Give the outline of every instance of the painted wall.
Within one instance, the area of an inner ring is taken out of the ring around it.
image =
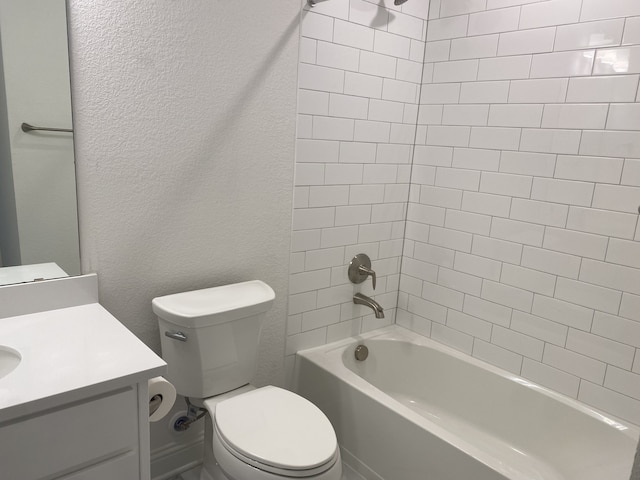
[[[7,129],[2,135],[7,139],[10,153],[6,153],[7,144],[3,145],[2,164],[3,174],[11,175],[15,202],[12,226],[3,223],[3,227],[14,229],[13,238],[9,239],[3,234],[4,265],[32,264],[54,261],[69,274],[80,273],[73,146],[73,136],[67,133],[49,134],[45,133],[27,134],[21,131],[20,126],[23,122],[44,126],[71,128],[71,118],[65,0],[56,0],[44,3],[33,0],[22,1],[2,0],[0,4],[0,33],[2,37],[3,85],[6,96],[6,110],[0,111]],[[19,253],[15,247],[15,237],[19,237]],[[5,177],[2,183],[11,181]],[[3,191],[2,195],[12,195]]]
[[[332,0],[304,10],[302,15],[298,93],[298,123],[289,305],[286,354],[291,367],[295,351],[394,323],[413,147],[415,136],[428,2],[409,2],[401,7],[394,6],[392,1]],[[369,254],[377,275],[377,289],[373,291],[371,280],[356,286],[349,282],[346,270],[352,257],[359,253]],[[385,319],[375,319],[370,308],[353,305],[352,296],[359,291],[375,298],[385,309]]]
[[[99,272],[100,302],[149,346],[160,352],[157,324],[150,305],[154,296],[259,278],[274,288],[277,298],[263,328],[255,383],[282,383],[292,199],[297,65],[300,10],[298,0],[251,3],[197,0],[166,2],[95,1],[69,0],[71,62],[83,272]],[[166,424],[161,422],[152,428],[152,448],[164,441]]]
[[[399,304],[398,323],[482,359],[640,425],[640,226],[637,218],[640,199],[640,107],[638,93],[640,65],[640,3],[633,0],[477,0],[473,1],[441,0],[433,3],[428,27],[424,84],[422,91]]]

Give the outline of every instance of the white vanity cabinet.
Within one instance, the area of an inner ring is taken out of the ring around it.
[[[0,377],[0,480],[150,480],[150,461],[148,380],[165,373],[166,363],[97,303],[86,304],[3,318],[0,311],[0,345],[18,352],[21,358],[14,370]],[[0,287],[0,310],[2,306],[2,291]]]

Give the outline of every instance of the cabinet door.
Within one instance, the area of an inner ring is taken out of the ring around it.
[[[82,470],[73,474],[61,477],[57,480],[135,480],[139,478],[139,463],[138,456],[134,451],[101,463],[87,469]]]
[[[1,478],[20,480],[49,480],[86,469],[100,462],[131,452],[137,456],[138,428],[138,412],[136,388],[131,387],[55,409],[20,418],[14,422],[0,426],[0,465],[2,469]]]

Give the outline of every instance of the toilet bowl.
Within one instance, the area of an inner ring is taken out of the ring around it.
[[[168,365],[167,377],[174,385],[178,393],[206,409],[205,424],[205,447],[201,480],[275,480],[280,479],[341,480],[342,468],[336,435],[327,417],[312,403],[292,392],[273,386],[255,388],[249,384],[254,369],[261,325],[275,297],[273,290],[260,280],[153,298],[152,307],[158,318],[161,337],[162,355]]]

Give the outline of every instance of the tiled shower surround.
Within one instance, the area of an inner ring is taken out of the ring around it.
[[[425,38],[403,17],[426,18],[426,2],[411,0],[401,7],[351,0],[327,0],[325,10],[312,13],[323,19],[302,26],[298,139],[288,353],[382,325],[350,305],[353,286],[347,283],[345,266],[353,253],[368,252],[384,277],[377,300],[390,312],[395,306],[397,323],[481,359],[640,425],[640,182],[640,2],[636,0],[432,0]],[[415,107],[405,85],[416,83],[415,62],[424,67],[414,140]],[[397,17],[385,23],[385,15]]]

